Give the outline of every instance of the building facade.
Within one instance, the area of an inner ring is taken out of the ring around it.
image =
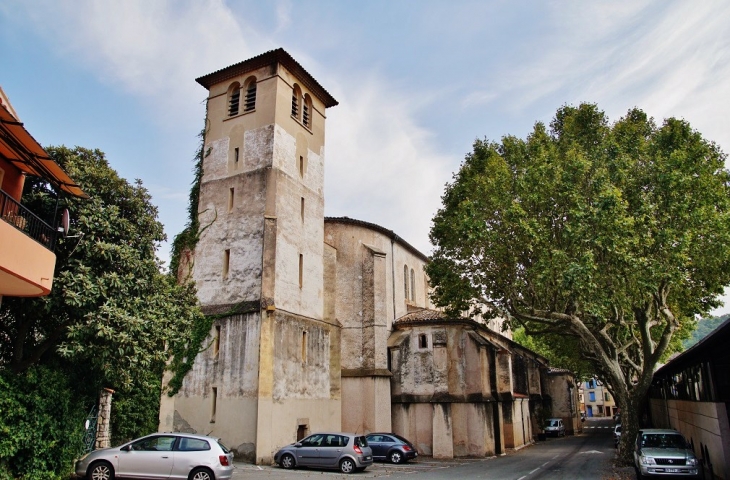
[[[57,192],[79,197],[87,196],[60,167],[49,156],[25,128],[2,89],[0,87],[0,302],[3,296],[32,297],[48,295],[52,289],[56,259],[54,251],[58,225],[51,225],[22,204],[21,198],[26,176],[30,175],[44,179],[55,188]]]
[[[581,402],[581,411],[588,417],[611,417],[618,414],[618,409],[611,394],[601,381],[594,377],[582,383],[580,392]]]
[[[422,454],[444,457],[493,455],[531,443],[536,432],[531,404],[542,401],[541,376],[546,361],[477,321],[447,318],[430,304],[425,266],[428,258],[393,232],[375,224],[347,218],[324,218],[325,110],[338,102],[283,49],[268,52],[196,80],[209,91],[199,209],[200,237],[193,253],[188,251],[178,276],[194,280],[204,313],[214,317],[209,347],[198,355],[177,396],[162,396],[159,430],[210,433],[222,438],[240,458],[269,464],[277,449],[316,431],[337,430],[353,432],[394,431],[414,440]]]

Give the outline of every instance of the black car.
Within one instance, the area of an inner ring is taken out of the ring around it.
[[[366,436],[368,443],[373,451],[373,460],[388,461],[392,463],[400,463],[417,458],[418,453],[414,445],[409,441],[403,437],[392,433],[371,433]]]

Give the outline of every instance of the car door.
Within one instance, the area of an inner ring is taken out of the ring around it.
[[[301,441],[301,446],[296,448],[297,464],[303,466],[315,466],[319,465],[319,451],[324,438],[324,434],[313,434]]]
[[[379,459],[384,458],[387,453],[387,448],[384,449],[383,442],[382,443],[383,435],[371,434],[366,437],[368,443],[371,448],[373,453],[373,457]]]
[[[209,463],[211,459],[216,457],[211,451],[211,447],[209,440],[189,437],[180,437],[175,447],[173,468],[171,473],[170,478],[175,479],[187,479],[191,471],[194,466]]]
[[[337,465],[345,447],[346,447],[349,441],[349,437],[336,434],[326,434],[319,450],[319,463],[321,466],[330,468]]]
[[[117,470],[117,476],[134,478],[157,479],[167,479],[170,475],[173,465],[173,448],[176,440],[176,436],[162,435],[156,435],[143,438],[129,445],[129,448],[120,452]]]

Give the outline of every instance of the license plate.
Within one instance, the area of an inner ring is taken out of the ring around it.
[[[366,456],[365,458],[366,462],[367,460],[371,460],[373,458],[370,456]]]
[[[678,473],[682,470],[675,468],[669,468],[665,469],[667,473]]]

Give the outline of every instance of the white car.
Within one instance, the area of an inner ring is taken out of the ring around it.
[[[565,427],[561,418],[550,418],[546,420],[544,429],[545,433],[550,435],[554,435],[557,437],[566,435],[566,431]]]
[[[132,441],[118,447],[96,450],[82,457],[76,464],[76,475],[89,480],[111,480],[119,478],[173,479],[200,480],[229,480],[233,473],[233,454],[216,438],[206,436],[180,433],[155,433]]]
[[[633,455],[637,477],[641,479],[658,476],[685,477],[700,478],[701,474],[699,463],[692,450],[682,435],[675,430],[667,429],[641,429],[638,434]]]
[[[613,436],[615,442],[615,446],[618,447],[620,441],[622,428],[621,424],[618,424],[614,426]]]

